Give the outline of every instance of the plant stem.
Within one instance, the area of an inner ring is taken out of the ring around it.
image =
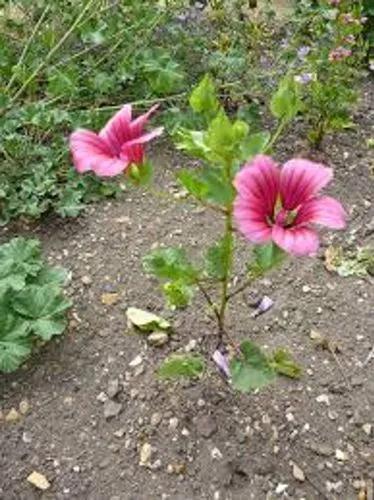
[[[96,0],[89,0],[85,6],[70,27],[58,42],[49,52],[44,59],[39,65],[32,73],[23,84],[20,88],[13,96],[10,100],[10,104],[13,104],[35,78],[39,73],[46,65],[52,57],[64,43],[81,21],[89,8],[94,4]]]
[[[10,89],[17,75],[16,70],[20,67],[23,62],[27,52],[45,17],[49,10],[50,6],[47,4],[36,24],[27,42],[24,47],[20,57],[16,65],[12,69],[13,73],[5,89],[7,91]]]
[[[274,134],[269,142],[266,146],[264,153],[269,152],[280,136],[283,131],[283,130],[287,124],[287,121],[283,120],[281,120],[278,124],[278,126]]]
[[[247,288],[253,284],[253,279],[251,278],[247,280],[241,285],[236,289],[227,295],[226,298],[227,302],[240,293],[247,289]]]

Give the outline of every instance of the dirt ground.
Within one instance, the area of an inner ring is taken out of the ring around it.
[[[363,490],[373,491],[374,469],[374,359],[368,359],[374,344],[374,289],[372,280],[340,277],[325,270],[321,259],[290,260],[280,272],[258,282],[252,294],[269,295],[276,303],[270,311],[254,320],[250,317],[249,292],[237,297],[228,316],[229,329],[238,339],[251,338],[269,350],[285,345],[305,370],[301,380],[281,379],[260,392],[244,395],[234,393],[217,372],[210,359],[214,344],[214,325],[205,315],[205,304],[197,297],[192,307],[180,313],[165,310],[156,284],[142,273],[141,257],[155,245],[187,245],[196,256],[215,238],[221,224],[208,211],[177,200],[171,204],[146,192],[127,190],[119,200],[98,204],[77,220],[48,220],[33,228],[19,232],[40,237],[49,260],[73,271],[68,291],[75,301],[68,333],[44,348],[18,373],[0,378],[0,498],[4,500],[49,499],[110,500],[159,500],[336,499],[343,500],[364,499]],[[366,148],[366,140],[373,135],[373,87],[367,87],[357,119],[357,129],[326,140],[322,152],[313,155],[333,167],[336,175],[332,190],[350,211],[349,230],[344,233],[324,234],[321,252],[332,242],[350,248],[374,242],[374,206],[373,151]],[[174,384],[158,381],[154,372],[162,359],[180,348],[204,353],[210,369],[201,380]],[[177,332],[165,347],[149,347],[143,337],[127,332],[125,309],[134,305],[170,318]],[[171,193],[179,191],[172,175],[182,162],[162,146],[152,154],[157,170],[155,185]],[[283,161],[296,153],[305,154],[305,144],[291,131],[278,148],[277,158]],[[309,336],[313,328],[339,344],[341,351],[335,357],[327,351],[317,349]],[[32,470],[45,474],[52,486],[43,494],[25,481]],[[11,408],[30,406],[21,420],[11,424],[4,419]],[[144,444],[152,446],[149,466],[138,465]],[[249,248],[243,241],[237,265],[238,273],[242,273]],[[104,306],[101,299],[103,293],[119,293],[117,304]],[[6,240],[12,232],[3,229],[1,240]],[[116,415],[106,419],[112,410]]]

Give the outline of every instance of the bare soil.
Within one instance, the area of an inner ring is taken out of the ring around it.
[[[281,379],[262,391],[246,395],[237,394],[222,380],[210,359],[215,343],[215,326],[206,315],[205,303],[198,297],[189,309],[176,313],[165,310],[156,284],[142,273],[141,258],[155,245],[186,245],[197,257],[218,235],[222,224],[213,213],[180,200],[169,201],[146,192],[127,190],[121,199],[95,205],[79,220],[48,220],[31,229],[20,228],[19,233],[40,237],[49,260],[71,269],[73,278],[67,291],[75,300],[68,333],[40,350],[17,374],[0,377],[0,498],[5,500],[52,499],[105,500],[235,500],[284,498],[293,499],[364,499],[363,490],[372,491],[374,475],[374,360],[368,356],[374,345],[374,288],[371,279],[343,278],[327,272],[321,259],[290,260],[280,271],[256,283],[256,290],[237,296],[228,315],[228,330],[238,339],[251,338],[269,351],[279,346],[287,347],[305,370],[300,380]],[[367,86],[357,118],[357,129],[326,139],[322,151],[311,156],[327,163],[336,170],[332,192],[340,198],[351,214],[348,232],[323,234],[322,257],[325,246],[332,243],[352,248],[374,242],[374,210],[373,149],[367,149],[366,140],[373,135],[373,88]],[[157,379],[154,371],[169,353],[186,348],[205,354],[209,367],[202,380],[168,384]],[[144,337],[127,332],[125,309],[134,305],[171,318],[176,333],[165,347],[148,347]],[[178,191],[173,175],[183,160],[163,147],[152,152],[157,172],[155,185],[172,194]],[[296,130],[279,143],[277,158],[282,161],[296,154],[309,155]],[[270,311],[254,320],[250,316],[249,295],[269,295],[276,303]],[[310,338],[312,328],[338,343],[340,350],[334,357],[329,351],[318,349]],[[25,480],[33,470],[45,474],[52,486],[43,494]],[[118,416],[105,419],[106,397],[118,380],[118,393],[111,399],[120,404]],[[16,424],[4,421],[11,407],[18,408],[21,401],[28,401],[29,409]],[[241,241],[236,271],[242,275],[250,248]],[[139,465],[140,452],[146,442],[153,447],[148,467]],[[106,306],[102,303],[102,293],[119,293],[117,304]],[[128,366],[139,354],[143,361],[136,367]],[[10,238],[12,231],[3,231],[2,240]]]

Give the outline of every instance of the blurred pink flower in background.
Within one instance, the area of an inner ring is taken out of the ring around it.
[[[332,50],[329,54],[329,61],[331,62],[335,62],[340,61],[352,55],[352,51],[349,49],[342,47],[337,47],[336,49]]]
[[[234,217],[239,229],[247,239],[256,244],[264,244],[271,241],[287,252],[296,256],[309,255],[315,255],[319,246],[319,240],[317,232],[312,228],[312,224],[320,224],[335,229],[343,229],[346,225],[346,214],[341,204],[332,197],[319,195],[320,190],[328,184],[334,175],[332,169],[308,160],[300,159],[294,159],[285,163],[281,170],[269,156],[259,155],[241,169],[235,177],[234,184],[237,190],[237,195],[234,205]]]
[[[157,128],[150,132],[144,134],[144,128],[152,114],[158,106],[154,106],[146,113],[133,120],[132,115],[132,106],[127,104],[111,118],[105,126],[98,134],[92,131],[84,129],[78,129],[70,135],[70,149],[72,154],[74,166],[80,174],[92,170],[97,176],[108,177],[115,176],[123,172],[132,164],[141,165],[144,160],[144,145],[163,133],[163,127]]]

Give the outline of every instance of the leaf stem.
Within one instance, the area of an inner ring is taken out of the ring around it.
[[[269,152],[280,136],[283,131],[283,130],[287,124],[287,121],[285,120],[281,120],[278,124],[277,128],[274,134],[269,142],[266,146],[264,153]]]
[[[245,281],[245,282],[236,289],[230,293],[226,296],[226,300],[227,302],[237,295],[245,290],[250,286],[253,284],[253,279],[251,278]]]

